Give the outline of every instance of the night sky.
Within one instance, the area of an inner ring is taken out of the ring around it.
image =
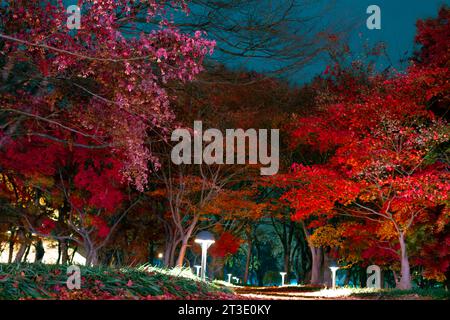
[[[347,34],[349,44],[353,54],[351,59],[363,58],[363,44],[373,45],[379,42],[385,42],[389,59],[380,58],[376,65],[378,70],[383,70],[390,65],[401,71],[407,66],[407,62],[400,63],[400,60],[411,56],[414,50],[414,38],[416,30],[415,24],[417,20],[436,16],[440,7],[445,4],[450,6],[450,0],[336,0],[332,1],[317,2],[328,4],[330,8],[321,19],[327,24],[344,25],[352,25],[351,29]],[[233,57],[232,59],[222,59],[217,51],[213,56],[228,66],[235,69],[253,70],[263,72],[265,68],[273,69],[276,62],[272,61]],[[316,75],[324,71],[328,63],[321,57],[313,61],[297,72],[289,75],[289,80],[294,83],[301,84],[309,81]],[[369,30],[366,26],[366,21],[369,16],[366,12],[369,5],[378,5],[381,10],[381,30]],[[78,0],[64,0],[65,5],[76,4]],[[187,17],[183,14],[175,14],[178,22]],[[307,17],[317,12],[301,12],[300,14]],[[191,4],[191,10],[197,10]]]
[[[415,24],[419,18],[436,17],[439,7],[445,4],[450,5],[450,0],[438,0],[337,0],[333,10],[327,13],[330,17],[323,17],[337,23],[350,21],[356,27],[348,33],[350,47],[352,51],[356,56],[363,51],[363,47],[364,43],[374,44],[381,41],[386,44],[388,56],[394,68],[401,70],[405,68],[406,64],[400,63],[400,59],[410,56],[414,50],[414,38],[416,29]],[[290,77],[292,81],[298,83],[303,83],[309,80],[315,75],[321,72],[325,69],[327,63],[322,60],[317,60]],[[366,21],[369,16],[366,12],[368,5],[378,5],[381,10],[381,30],[369,30],[366,26]],[[263,65],[258,62],[252,63],[248,61],[242,62],[237,61],[233,63],[235,67],[252,65],[253,69],[262,71]],[[377,69],[382,70],[391,64],[387,59],[381,59],[377,64]]]

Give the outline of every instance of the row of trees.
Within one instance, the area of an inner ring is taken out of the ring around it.
[[[327,266],[334,260],[358,275],[362,267],[375,263],[394,271],[398,288],[411,287],[411,267],[424,277],[440,281],[449,279],[448,232],[448,60],[448,8],[442,8],[437,19],[419,21],[416,41],[420,48],[406,73],[375,73],[370,66],[344,59],[349,53],[337,36],[321,31],[311,43],[287,26],[296,21],[288,18],[297,13],[296,1],[272,9],[258,22],[253,18],[252,1],[194,2],[188,19],[179,24],[165,19],[174,10],[184,13],[189,11],[184,1],[167,2],[87,1],[83,14],[83,28],[74,33],[65,29],[65,9],[49,1],[16,1],[0,7],[0,67],[2,71],[0,86],[0,231],[3,250],[8,250],[10,263],[24,261],[31,245],[44,237],[58,241],[59,263],[69,263],[75,250],[86,257],[86,264],[131,265],[155,261],[157,253],[163,253],[163,264],[170,267],[194,265],[199,253],[191,238],[203,229],[213,230],[218,240],[211,250],[211,275],[222,278],[225,270],[240,270],[243,281],[263,283],[268,271],[295,273],[299,281],[319,285],[328,282]],[[256,165],[174,165],[170,160],[172,129],[191,126],[199,118],[210,128],[279,128],[281,132],[280,171],[284,173],[263,180]],[[300,88],[258,73],[231,71],[216,61],[233,56],[273,59],[281,49],[282,67],[271,74],[294,70],[322,52],[330,52],[334,64],[310,84]],[[219,17],[235,7],[241,8],[240,28],[231,28]],[[221,58],[207,58],[216,46]],[[203,15],[204,8],[216,14]],[[216,45],[208,36],[221,40]],[[311,28],[307,39],[315,34]]]
[[[292,210],[292,219],[302,222],[312,255],[312,283],[320,283],[320,272],[323,254],[348,265],[370,262],[388,266],[399,265],[398,269],[393,268],[398,289],[411,289],[411,264],[422,267],[425,276],[441,281],[449,277],[448,231],[449,215],[448,205],[450,188],[449,179],[448,145],[450,132],[448,123],[449,89],[448,77],[450,57],[447,50],[449,42],[449,9],[442,8],[437,19],[419,21],[416,41],[420,48],[407,71],[401,74],[383,75],[360,72],[364,65],[355,64],[347,69],[334,65],[327,80],[317,83],[324,86],[318,97],[317,112],[299,118],[292,133],[294,147],[309,147],[315,155],[305,163],[294,163],[289,174],[276,178],[285,192],[281,198]],[[394,272],[400,269],[399,276]]]

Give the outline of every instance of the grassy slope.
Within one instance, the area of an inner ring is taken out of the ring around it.
[[[111,269],[102,267],[94,268],[81,266],[81,290],[68,290],[66,283],[68,277],[66,273],[68,266],[36,264],[0,264],[0,299],[231,299],[235,297],[231,290],[213,283],[208,283],[200,281],[187,270],[167,270],[150,267]]]

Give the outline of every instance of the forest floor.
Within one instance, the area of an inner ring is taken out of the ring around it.
[[[295,300],[432,300],[436,299],[441,300],[449,300],[449,293],[442,289],[423,290],[419,289],[405,291],[401,291],[393,289],[385,289],[379,290],[367,289],[339,288],[335,290],[304,286],[285,286],[281,287],[237,287],[233,288],[234,292],[244,298],[251,299]]]

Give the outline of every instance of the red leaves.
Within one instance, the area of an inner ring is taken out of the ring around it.
[[[210,250],[211,255],[217,257],[224,257],[236,253],[240,246],[241,242],[241,240],[230,233],[228,232],[223,232],[219,238],[212,246]]]
[[[450,10],[442,9],[438,19],[418,23],[419,33],[416,40],[424,45],[419,55],[421,63],[410,67],[407,73],[387,78],[377,77],[367,78],[366,82],[350,81],[344,71],[328,83],[332,90],[323,90],[317,93],[319,106],[317,113],[299,119],[292,136],[294,145],[306,145],[320,152],[326,163],[307,166],[295,166],[290,178],[280,177],[285,186],[287,180],[290,190],[283,196],[295,211],[293,218],[305,221],[309,229],[351,221],[365,221],[352,231],[348,229],[343,237],[348,241],[347,250],[355,246],[350,243],[359,244],[356,254],[365,259],[380,262],[399,257],[393,248],[397,249],[400,234],[408,239],[416,237],[414,245],[427,247],[419,237],[424,229],[442,228],[442,220],[433,220],[433,212],[447,209],[450,192],[448,166],[438,162],[436,151],[449,140],[448,123],[436,116],[429,108],[430,100],[440,102],[448,108],[450,86],[448,82],[448,51],[450,35]],[[341,213],[346,218],[337,219]],[[341,83],[351,83],[347,87]]]
[[[38,232],[43,233],[41,234],[49,235],[55,227],[56,226],[56,222],[46,217],[45,217],[41,223],[41,225],[37,228]]]
[[[0,158],[0,164],[4,167],[20,173],[29,178],[38,175],[53,175],[55,172],[55,163],[59,160],[63,150],[62,146],[59,144],[47,141],[45,139],[37,137],[30,137],[30,139],[21,139],[13,140],[5,146],[5,150]]]
[[[289,201],[291,206],[296,210],[295,214],[292,218],[305,220],[313,215],[328,215],[332,213],[335,203],[339,201],[345,203],[354,199],[359,191],[358,185],[346,179],[330,167],[319,165],[309,166],[295,165],[292,175],[298,182],[296,186],[290,191],[285,194],[282,198]]]
[[[93,85],[91,89],[76,85],[70,87],[58,85],[49,86],[39,80],[39,94],[34,94],[33,90],[15,91],[8,95],[6,101],[0,101],[1,108],[21,111],[39,110],[41,118],[51,119],[57,128],[72,134],[74,129],[86,133],[94,130],[95,137],[89,144],[114,144],[114,152],[121,153],[126,159],[120,175],[142,192],[147,182],[149,160],[157,166],[158,160],[149,150],[146,143],[147,134],[151,129],[161,136],[166,136],[174,118],[169,102],[169,95],[163,83],[170,81],[190,81],[201,71],[204,57],[212,53],[215,43],[205,39],[200,31],[193,35],[181,33],[166,17],[167,7],[175,4],[150,0],[145,3],[150,8],[146,15],[149,20],[160,21],[160,25],[150,32],[143,32],[135,37],[129,37],[123,34],[122,22],[125,16],[129,27],[135,27],[137,14],[143,8],[135,1],[91,1],[83,6],[82,28],[75,33],[68,31],[64,26],[67,20],[66,8],[62,2],[54,3],[50,1],[34,2],[19,0],[15,4],[2,10],[1,22],[4,32],[14,39],[34,44],[39,43],[42,47],[20,44],[15,40],[6,40],[2,53],[7,61],[16,63],[20,60],[28,69],[37,70],[45,77],[51,76],[61,82],[69,71],[79,79],[75,83],[87,82]],[[54,126],[45,121],[33,119],[29,123],[20,120],[25,132],[29,131],[49,138],[54,137]],[[55,100],[64,104],[55,114],[54,109]],[[186,7],[183,1],[176,1],[176,6]],[[8,113],[8,117],[14,118],[18,114]],[[38,82],[28,78],[27,83]],[[98,94],[102,99],[94,98]]]
[[[49,66],[48,61],[44,58],[42,59],[40,59],[38,63],[38,67],[40,71],[44,77],[48,77],[49,73]]]
[[[96,228],[98,237],[102,238],[106,238],[109,234],[110,233],[110,229],[105,220],[98,216],[91,216],[90,218],[89,216],[90,224],[90,225]]]
[[[446,64],[450,59],[448,48],[450,47],[450,9],[447,7],[442,7],[439,12],[437,19],[418,20],[417,25],[417,34],[415,38],[416,43],[420,44],[422,47],[418,54],[418,58],[420,59],[420,63],[435,66],[441,66]]]
[[[104,163],[100,163],[101,159],[94,159],[94,162],[98,162],[96,167],[95,164],[85,164],[81,163],[79,167],[79,171],[75,177],[74,182],[76,187],[82,192],[87,192],[85,199],[86,199],[86,205],[92,207],[105,209],[107,213],[112,213],[118,208],[123,200],[122,190],[120,190],[121,182],[119,172],[121,164],[117,160],[111,159]]]

